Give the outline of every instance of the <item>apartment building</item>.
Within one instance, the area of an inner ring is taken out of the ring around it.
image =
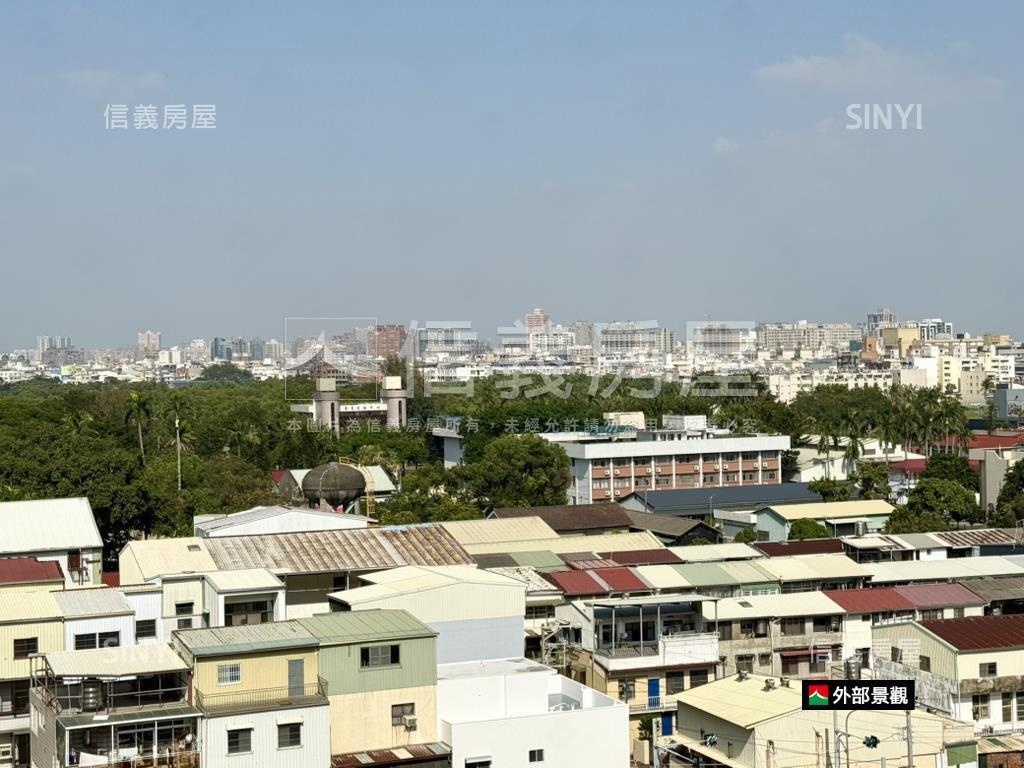
[[[255,759],[258,765],[284,768],[297,765],[326,768],[330,763],[330,720],[326,690],[319,673],[318,639],[293,621],[265,624],[175,631],[171,643],[191,672],[191,699],[202,714],[200,739],[204,766],[228,766]]]
[[[698,429],[669,428],[653,430],[638,430],[633,433],[608,432],[601,434],[586,434],[564,440],[554,438],[569,456],[571,478],[568,496],[570,505],[623,499],[633,493],[659,490],[749,486],[781,483],[781,454],[790,448],[789,436],[771,435],[738,436],[705,427]]]
[[[820,592],[719,599],[702,607],[703,618],[717,628],[723,675],[742,672],[798,678],[827,675],[830,665],[842,660],[844,609]]]
[[[759,323],[756,328],[757,343],[758,349],[775,352],[800,350],[810,352],[822,350],[833,351],[849,351],[852,342],[859,342],[863,337],[863,330],[847,323],[809,323],[805,320],[794,323]]]
[[[38,560],[57,562],[65,578],[66,588],[101,585],[103,544],[90,504],[85,497],[41,500],[0,502],[0,519],[4,519],[4,530],[0,540],[0,558],[19,557],[34,557]]]
[[[63,768],[76,765],[145,765],[157,768],[199,768],[203,734],[203,713],[190,701],[187,663],[165,644],[44,653],[33,661],[34,673],[31,694],[31,764],[37,768]]]
[[[1010,733],[1024,729],[1024,615],[1004,615],[909,622],[873,627],[874,670],[877,677],[915,679],[919,704],[965,722],[973,722],[976,733]]]

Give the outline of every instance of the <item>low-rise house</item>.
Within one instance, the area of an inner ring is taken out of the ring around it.
[[[765,558],[755,562],[756,567],[767,574],[772,580],[779,582],[782,593],[821,591],[839,589],[857,589],[866,585],[872,573],[869,567],[861,565],[841,554],[823,554],[819,555],[776,557]]]
[[[2,557],[0,561],[0,602],[4,595],[19,592],[53,591],[65,589],[65,578],[57,561],[41,560],[34,557]]]
[[[686,517],[632,510],[625,510],[630,520],[629,529],[635,531],[647,531],[655,535],[664,546],[684,546],[693,544],[697,540],[714,543],[722,542],[722,533],[707,522]]]
[[[104,587],[98,588],[71,590],[52,593],[63,617],[64,648],[68,650],[83,650],[131,645],[135,643],[135,614],[120,590]]]
[[[521,580],[489,571],[466,566],[428,567],[422,566],[408,566],[361,577],[368,585],[329,594],[332,611],[362,611],[370,609],[404,609],[437,632],[437,660],[442,663],[520,656],[523,652],[524,626],[526,611],[526,584]]]
[[[917,560],[890,562],[866,563],[860,566],[870,577],[870,586],[893,586],[924,583],[950,582],[1009,576],[1024,577],[1024,564],[1016,563],[1011,557],[993,556],[979,556],[937,560]]]
[[[535,764],[557,766],[626,766],[629,762],[629,718],[626,704],[560,675],[546,666],[521,658],[440,665],[438,670],[437,693],[441,740],[452,745],[452,765],[461,768],[484,768],[488,766],[523,766]]]
[[[620,503],[627,509],[652,513],[706,519],[712,518],[714,510],[751,511],[767,505],[779,506],[822,502],[822,496],[810,490],[808,483],[796,483],[785,482],[776,484],[642,491],[635,492],[625,497]]]
[[[856,659],[863,669],[871,670],[872,627],[884,624],[915,620],[930,620],[983,615],[986,601],[965,587],[958,584],[922,584],[897,587],[882,587],[873,589],[828,591],[826,595],[846,611],[843,638],[843,659]]]
[[[982,616],[892,624],[873,627],[873,670],[877,678],[915,679],[918,699],[921,705],[965,722],[973,722],[977,733],[1003,733],[1019,731],[1024,725],[1024,615]]]
[[[305,507],[262,506],[230,514],[197,516],[194,520],[194,535],[203,538],[248,535],[336,530],[368,527],[373,520],[365,516],[312,509]]]
[[[984,613],[988,615],[1017,614],[1024,613],[1024,577],[1003,577],[999,578],[979,578],[957,582],[975,594],[987,604]]]
[[[187,663],[165,644],[113,647],[90,650],[43,653],[35,662],[31,701],[31,741],[32,765],[38,768],[64,768],[75,765],[144,765],[162,768],[198,768],[203,745],[202,712],[190,702]]]
[[[559,535],[582,535],[626,532],[631,529],[631,521],[625,510],[617,503],[598,503],[594,504],[562,505],[521,508],[496,508],[487,516],[492,519],[508,519],[538,516]]]
[[[314,638],[319,648],[321,685],[330,703],[330,746],[332,755],[340,755],[433,743],[437,742],[437,690],[436,633],[407,612],[399,610],[366,610],[318,615],[293,622]]]
[[[805,768],[809,766],[833,766],[833,712],[826,710],[803,710],[800,684],[757,675],[729,675],[708,685],[677,695],[679,729],[662,742],[679,758],[671,764],[727,766],[731,768]],[[891,765],[907,764],[907,742],[897,735],[906,725],[907,712],[862,709],[839,714],[841,727],[855,734],[844,746],[850,765],[876,765],[880,760]],[[919,709],[909,712],[913,738],[914,765],[977,768],[972,727]],[[869,734],[878,737],[874,748],[863,743]]]
[[[756,510],[756,530],[760,539],[768,541],[788,540],[791,524],[799,519],[809,519],[821,524],[831,536],[858,535],[883,529],[894,509],[886,500],[875,499],[796,505],[769,505]]]
[[[14,764],[27,765],[30,757],[29,738],[29,689],[34,655],[60,651],[65,649],[61,610],[51,592],[19,592],[3,595],[0,605],[0,752],[9,753]]]
[[[34,557],[41,561],[56,561],[59,565],[67,588],[101,585],[103,543],[90,505],[86,497],[72,498],[0,502],[0,518],[3,522],[3,534],[0,538],[0,558],[19,557]]]
[[[191,699],[203,714],[201,740],[204,766],[233,766],[240,760],[253,760],[259,766],[328,766],[330,762],[330,718],[325,685],[319,674],[318,639],[296,622],[278,622],[266,624],[174,631],[171,643],[191,670]]]
[[[701,605],[704,621],[717,630],[723,675],[741,672],[800,678],[826,675],[832,663],[842,660],[844,610],[822,592],[754,596],[722,599]]]

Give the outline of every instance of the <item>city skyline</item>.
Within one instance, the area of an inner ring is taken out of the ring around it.
[[[179,340],[215,333],[275,335],[284,316],[373,316],[404,323],[415,318],[464,316],[483,329],[505,324],[529,306],[559,307],[564,316],[658,317],[667,326],[693,318],[859,319],[867,306],[899,306],[906,316],[931,316],[935,307],[956,307],[958,326],[1024,335],[1014,304],[1022,283],[1012,203],[1022,160],[1016,149],[1022,123],[1015,49],[1024,9],[995,3],[982,14],[954,3],[932,4],[924,15],[907,4],[878,1],[855,7],[802,3],[799,8],[740,4],[723,7],[654,4],[641,16],[622,6],[567,3],[547,9],[541,21],[528,7],[463,4],[411,8],[385,4],[315,4],[296,15],[266,3],[242,14],[237,6],[118,10],[61,3],[9,6],[0,11],[0,65],[16,75],[0,83],[4,103],[20,105],[0,128],[0,143],[15,149],[0,166],[0,241],[7,291],[0,309],[0,348],[27,345],[36,334],[72,331],[84,344],[131,343],[128,334],[149,326]],[[112,104],[216,107],[215,130],[108,130],[103,113]],[[920,105],[908,130],[846,130],[850,105]],[[986,283],[986,301],[968,301],[964,278]],[[593,311],[610,300],[615,311]]]

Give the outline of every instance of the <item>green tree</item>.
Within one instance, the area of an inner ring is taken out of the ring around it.
[[[979,522],[982,518],[981,511],[975,501],[974,494],[955,481],[933,478],[922,478],[911,491],[908,498],[907,506],[910,511],[917,514],[934,513],[946,514],[956,521]]]
[[[788,540],[800,540],[826,538],[828,537],[828,531],[824,526],[814,520],[807,518],[802,518],[795,520],[790,526]]]
[[[125,415],[125,423],[137,427],[138,443],[142,465],[146,464],[145,448],[143,436],[143,429],[152,417],[152,409],[149,397],[142,392],[132,391],[129,395]]]
[[[857,466],[857,471],[850,477],[856,484],[858,491],[858,497],[862,499],[888,499],[890,490],[888,469],[885,464],[870,462],[860,462]]]
[[[744,528],[735,535],[734,541],[738,543],[753,543],[758,540],[757,531],[753,528]]]
[[[917,512],[903,506],[896,508],[890,516],[883,530],[884,533],[891,534],[934,532],[947,531],[953,529],[953,522],[949,516],[941,512],[928,511],[924,512]]]
[[[567,489],[570,481],[569,458],[561,447],[532,434],[517,435],[508,434],[491,441],[486,447],[479,461],[465,467],[467,481],[480,505],[486,507],[524,507],[565,504]]]
[[[232,364],[224,362],[214,364],[205,368],[198,380],[206,382],[237,383],[252,381],[253,377],[251,373]]]
[[[851,480],[818,479],[807,484],[810,491],[820,494],[824,502],[829,502],[846,501],[851,499],[854,485]]]
[[[972,468],[966,458],[952,453],[940,453],[932,456],[928,459],[925,468],[919,477],[925,479],[930,478],[948,480],[955,482],[972,491],[977,491],[979,484],[978,473]]]
[[[1011,504],[1020,496],[1024,493],[1024,461],[1018,461],[1005,474],[1003,485],[1000,491],[997,502],[997,509]]]

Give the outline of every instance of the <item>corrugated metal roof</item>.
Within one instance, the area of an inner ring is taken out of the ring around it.
[[[745,561],[728,561],[715,564],[721,568],[724,572],[734,578],[738,584],[745,585],[749,585],[771,583],[776,583],[774,579],[769,576],[761,569],[757,567],[757,562]]]
[[[218,566],[208,551],[206,543],[213,540],[194,537],[154,539],[131,541],[122,550],[122,558],[133,557],[137,563],[143,580],[148,580],[165,575],[193,572],[197,573],[217,570]]]
[[[874,589],[844,590],[828,590],[823,593],[848,612],[855,614],[891,611],[909,611],[915,608],[914,603],[895,588],[876,588]]]
[[[365,527],[371,518],[359,515],[351,515],[300,507],[270,506],[259,506],[250,509],[201,521],[197,519],[195,523],[197,530],[212,532],[270,519],[284,515],[297,513],[306,517],[311,523],[305,530],[327,530],[344,527]]]
[[[219,593],[263,589],[276,590],[284,587],[283,581],[266,569],[258,568],[223,571],[215,571],[203,574],[206,581]]]
[[[489,569],[498,574],[519,580],[527,584],[527,593],[548,592],[556,592],[560,591],[556,587],[541,576],[534,568],[527,566],[520,567],[500,567]]]
[[[777,685],[770,691],[765,690],[765,678],[751,674],[742,680],[736,674],[676,694],[676,698],[684,704],[706,713],[715,718],[748,729],[761,722],[801,709],[801,688],[798,681],[787,687]]]
[[[679,565],[671,566],[687,581],[694,586],[699,588],[709,586],[736,585],[740,583],[734,576],[728,573],[717,563],[686,563]]]
[[[284,621],[226,627],[217,627],[175,631],[175,635],[181,644],[196,657],[240,654],[261,651],[316,646],[317,639],[296,621]]]
[[[717,618],[721,620],[734,620],[794,616],[829,615],[845,614],[845,610],[825,593],[817,592],[763,595],[735,598],[724,598],[717,601]],[[716,616],[715,604],[706,603],[701,606],[705,620],[713,620]]]
[[[366,575],[363,580],[371,583],[367,586],[334,592],[329,597],[351,605],[356,605],[388,598],[461,584],[487,585],[523,589],[522,581],[490,571],[467,566],[426,567],[422,566],[407,566]]]
[[[596,548],[618,551],[653,549],[662,547],[661,542],[651,533],[645,532],[599,534],[590,536],[579,535],[575,536],[557,536],[553,538],[492,543],[468,544],[463,546],[471,555],[499,552],[509,553],[537,551],[548,551],[557,553],[593,552]],[[510,520],[497,522],[514,522]]]
[[[322,645],[340,645],[398,639],[436,636],[436,632],[404,610],[384,609],[370,609],[322,614],[296,620],[304,629]]]
[[[626,552],[613,551],[600,553],[601,558],[612,561],[620,565],[644,565],[667,564],[677,564],[681,562],[679,558],[667,549],[662,548],[658,549],[626,551]]]
[[[591,575],[595,576],[599,581],[607,585],[610,592],[630,592],[651,591],[651,586],[644,582],[632,569],[625,567],[613,567],[609,568],[601,568],[590,571]]]
[[[672,489],[656,491],[637,492],[626,498],[637,500],[653,511],[674,509],[679,510],[688,509],[698,511],[707,510],[711,502],[715,508],[739,507],[757,508],[772,504],[813,502],[820,501],[822,497],[810,490],[808,483],[781,483],[776,484],[688,489]]]
[[[409,565],[473,565],[473,560],[443,527],[435,525],[392,526],[391,527],[212,538],[203,540],[208,548],[216,569],[266,568],[279,573],[316,573],[355,570],[368,570]]]
[[[55,581],[64,582],[64,577],[58,561],[40,561],[34,557],[13,557],[11,558],[0,558],[0,584],[13,584]]]
[[[483,545],[532,540],[553,539],[558,538],[558,533],[538,516],[504,519],[490,519],[444,522],[439,524],[459,543],[468,549],[470,545]],[[499,548],[493,551],[503,551]]]
[[[706,562],[743,559],[758,559],[764,557],[763,553],[746,544],[733,542],[729,543],[702,545],[692,545],[668,548],[683,562]]]
[[[48,653],[45,657],[54,675],[60,677],[84,677],[117,678],[165,672],[185,671],[189,668],[185,661],[166,644],[147,644],[85,650]]]
[[[508,555],[517,565],[532,567],[542,571],[556,569],[560,570],[565,568],[565,563],[559,556],[554,553],[549,551],[540,550],[534,551],[515,552]]]
[[[808,580],[865,578],[870,572],[866,566],[857,563],[844,555],[836,554],[797,556],[766,558],[757,562],[757,567],[768,574],[773,580],[784,581],[808,581]]]
[[[54,499],[0,502],[0,527],[3,531],[0,541],[0,554],[16,554],[34,552],[101,548],[103,544],[90,504],[85,497]]]
[[[656,589],[663,590],[684,589],[694,587],[677,568],[671,565],[645,565],[634,568],[642,579]]]
[[[50,620],[62,618],[63,614],[54,597],[52,592],[16,592],[3,595],[3,603],[0,612],[0,624]]]
[[[759,542],[752,545],[769,557],[819,554],[844,553],[843,541],[839,539],[810,539],[802,540],[774,542]]]
[[[782,519],[790,522],[804,518],[817,520],[830,519],[856,518],[878,516],[888,516],[894,511],[894,507],[885,500],[875,499],[838,502],[804,504],[795,506],[787,505],[771,509]]]
[[[452,751],[449,746],[440,742],[391,747],[336,755],[331,757],[331,768],[371,768],[377,765],[401,765],[428,762],[443,761],[447,764]]]
[[[610,529],[615,530],[629,528],[631,523],[630,517],[622,507],[613,502],[591,504],[562,505],[522,508],[501,508],[493,510],[492,517],[498,519],[511,519],[535,516],[539,517],[556,532],[570,532],[584,530]]]
[[[921,560],[869,563],[862,565],[871,576],[871,584],[930,581],[953,581],[967,578],[989,576],[1011,576],[1024,574],[1024,567],[1005,557],[993,556],[983,556],[935,560]]]
[[[954,531],[937,532],[931,535],[952,547],[970,547],[988,544],[1011,544],[1015,542],[1015,537],[1006,531],[999,529],[969,529]]]
[[[701,524],[701,521],[685,517],[630,510],[625,510],[630,520],[630,527],[641,530],[646,530],[656,534],[675,537],[682,536]]]
[[[1024,648],[1024,614],[1011,615],[981,616],[919,622],[921,626],[957,649],[963,651],[1004,650],[1019,648]]]
[[[919,609],[977,606],[985,605],[986,601],[980,598],[970,590],[956,583],[939,583],[901,586],[894,589],[912,602]]]
[[[607,586],[596,580],[589,571],[564,571],[546,574],[546,578],[550,580],[568,597],[596,595],[603,595],[608,593]]]
[[[118,589],[106,587],[98,587],[54,592],[53,596],[65,617],[77,617],[132,614],[133,611],[123,594]]]
[[[1024,599],[1024,577],[1005,577],[1001,578],[987,578],[973,579],[960,584],[986,602],[993,602],[1007,600],[1019,600]]]

